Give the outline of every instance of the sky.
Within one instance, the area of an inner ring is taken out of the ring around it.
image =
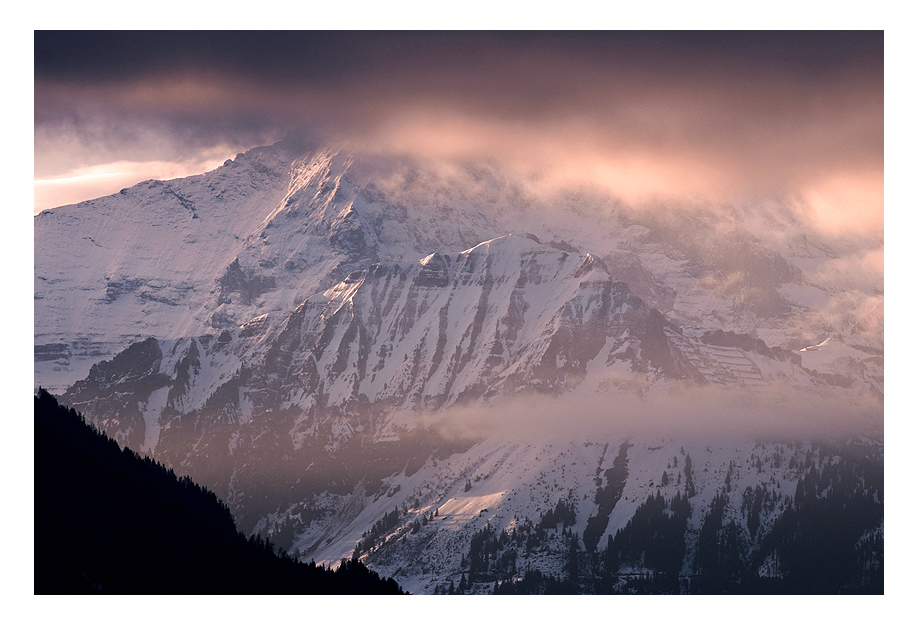
[[[445,158],[492,158],[554,185],[586,183],[602,186],[630,203],[688,198],[726,202],[772,199],[803,205],[814,224],[832,232],[882,232],[884,185],[884,36],[882,31],[656,32],[478,32],[36,31],[34,41],[35,211],[113,193],[144,179],[179,177],[210,170],[242,150],[276,141],[294,129],[328,141],[345,140],[362,150]]]

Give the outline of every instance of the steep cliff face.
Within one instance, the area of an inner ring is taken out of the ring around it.
[[[305,558],[333,563],[354,554],[417,592],[434,592],[467,574],[479,593],[507,581],[506,591],[521,590],[525,567],[553,574],[581,590],[611,590],[652,571],[697,580],[717,557],[740,555],[746,575],[786,577],[791,554],[766,536],[799,509],[798,483],[826,474],[844,452],[790,443],[781,434],[817,413],[806,430],[847,435],[853,417],[867,421],[869,470],[882,462],[883,305],[831,275],[835,255],[811,240],[762,241],[746,230],[739,210],[647,215],[606,198],[583,193],[554,206],[493,166],[446,168],[284,143],[241,155],[205,176],[139,185],[114,196],[36,216],[36,383],[64,392],[62,399],[123,444],[152,455],[222,496],[247,534],[257,532]],[[852,495],[873,499],[855,540],[869,564],[883,533],[874,520],[883,498],[854,486]],[[657,557],[658,538],[635,533],[645,519],[674,541],[677,555]],[[800,499],[827,491],[821,480]],[[678,582],[665,590],[689,590]]]
[[[670,350],[663,319],[611,276],[592,256],[560,251],[525,236],[513,235],[483,243],[459,254],[432,254],[415,263],[378,263],[355,272],[323,294],[310,297],[286,317],[261,316],[234,330],[175,341],[148,340],[93,368],[90,376],[71,387],[64,399],[89,413],[123,441],[145,440],[144,448],[163,451],[153,440],[175,415],[202,431],[221,422],[247,423],[255,415],[295,411],[300,422],[291,433],[294,439],[306,437],[315,413],[376,413],[381,422],[392,409],[435,410],[460,402],[527,390],[556,394],[576,387],[587,377],[587,366],[602,354],[604,366],[620,363],[632,369],[675,380],[695,373]]]
[[[112,436],[184,469],[228,500],[244,528],[284,525],[288,538],[331,522],[347,534],[349,499],[385,493],[384,482],[401,472],[409,476],[430,461],[468,450],[483,437],[471,433],[455,437],[437,426],[436,414],[455,407],[487,409],[488,402],[535,394],[558,397],[569,394],[606,396],[610,422],[617,402],[682,385],[781,388],[820,387],[826,384],[800,367],[798,357],[745,335],[696,333],[675,327],[612,276],[597,258],[541,244],[534,236],[512,234],[485,242],[459,253],[433,253],[416,262],[379,262],[354,273],[323,293],[308,298],[289,315],[262,315],[232,330],[176,340],[149,339],[98,365],[64,395],[63,401],[86,413]]]
[[[45,211],[35,217],[35,382],[60,392],[88,374],[90,367],[136,341],[219,333],[266,313],[288,313],[303,301],[375,263],[417,261],[433,252],[454,252],[515,231],[528,231],[558,250],[601,258],[615,277],[676,325],[751,334],[774,346],[796,349],[816,345],[830,336],[854,348],[852,366],[867,365],[862,377],[881,377],[881,369],[865,360],[882,356],[882,324],[863,320],[882,302],[882,292],[854,287],[841,267],[843,253],[797,222],[781,222],[785,237],[757,237],[748,224],[762,209],[674,209],[664,213],[631,209],[609,195],[577,191],[539,194],[518,177],[494,164],[447,165],[363,154],[290,140],[241,154],[210,173],[183,179],[144,182],[112,196]]]
[[[167,339],[228,329],[266,312],[288,312],[307,297],[332,286],[352,272],[380,260],[417,259],[435,248],[466,248],[497,234],[477,210],[466,205],[464,210],[400,204],[397,197],[377,189],[373,175],[397,176],[406,165],[387,163],[380,174],[372,157],[355,164],[353,155],[333,149],[309,147],[290,141],[240,154],[212,172],[184,179],[145,182],[111,196],[43,212],[35,217],[36,382],[61,390],[87,374],[90,365],[114,354],[130,343],[150,336]]]
[[[162,429],[171,413],[196,420],[195,429],[220,421],[247,422],[254,416],[289,411],[300,415],[331,410],[343,413],[373,411],[382,420],[390,410],[433,411],[464,402],[530,392],[558,395],[582,386],[645,393],[655,385],[681,382],[764,385],[793,380],[796,385],[819,384],[819,380],[800,369],[800,357],[744,335],[692,332],[674,327],[607,272],[606,266],[592,256],[559,250],[528,236],[514,234],[485,242],[458,254],[432,253],[416,263],[380,262],[352,274],[325,292],[308,298],[289,315],[262,315],[230,331],[170,341],[150,339],[93,368],[88,378],[73,385],[64,398],[72,405],[89,410],[116,435],[132,433],[152,442],[148,428]],[[619,370],[628,383],[609,386],[608,370]]]

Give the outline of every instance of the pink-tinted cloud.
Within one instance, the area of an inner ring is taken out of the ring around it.
[[[634,204],[685,199],[726,202],[765,198],[796,201],[797,210],[828,231],[839,232],[882,224],[883,116],[882,37],[866,33],[420,33],[292,33],[274,35],[212,34],[196,40],[168,34],[172,47],[133,47],[116,37],[125,60],[110,54],[107,73],[91,58],[85,66],[56,70],[41,64],[36,79],[36,171],[48,175],[49,163],[94,141],[105,146],[79,166],[120,160],[143,160],[137,154],[153,145],[165,145],[151,160],[200,159],[195,153],[222,142],[251,146],[304,124],[322,137],[346,139],[359,148],[433,158],[491,158],[552,189],[571,184],[594,184]],[[66,143],[53,139],[65,125],[77,139]]]
[[[792,441],[799,438],[828,440],[862,435],[883,437],[883,406],[874,396],[835,391],[827,395],[775,386],[763,392],[710,386],[684,386],[643,398],[623,392],[613,393],[576,392],[555,397],[533,394],[495,400],[491,405],[454,406],[439,413],[417,416],[420,424],[431,427],[446,437],[473,440],[494,437],[519,442],[589,435],[630,437],[663,436],[689,440],[763,439],[781,441]]]

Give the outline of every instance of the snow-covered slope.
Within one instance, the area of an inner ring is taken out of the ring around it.
[[[814,473],[825,473],[827,466],[843,464],[835,448],[813,444],[781,444],[750,441],[701,443],[668,438],[623,439],[612,434],[587,439],[573,435],[529,441],[487,441],[443,460],[428,463],[414,474],[399,473],[384,481],[383,495],[351,497],[351,521],[320,530],[317,526],[298,535],[291,547],[302,555],[332,564],[356,551],[359,557],[374,568],[398,578],[413,594],[445,591],[451,582],[458,587],[464,574],[471,593],[491,593],[496,582],[523,577],[528,569],[568,580],[573,540],[579,589],[596,590],[600,575],[612,566],[603,557],[619,530],[626,534],[634,517],[658,494],[669,506],[674,499],[684,498],[688,515],[677,539],[658,531],[655,538],[674,553],[678,574],[697,577],[711,533],[725,538],[724,527],[732,526],[744,563],[753,566],[758,577],[781,576],[788,565],[773,543],[773,534],[801,500],[801,482]],[[661,574],[661,567],[643,554],[619,567],[618,583],[631,576]],[[487,536],[491,547],[476,566],[474,546]],[[881,482],[872,472],[862,484],[874,495]],[[722,504],[719,530],[712,527],[711,514],[718,502]],[[388,526],[373,536],[373,526]],[[642,514],[642,522],[659,518]],[[674,516],[667,508],[659,516]],[[876,453],[876,447],[859,450]]]
[[[146,182],[104,198],[42,212],[35,219],[35,383],[60,391],[87,374],[92,364],[112,356],[128,344],[151,336],[163,339],[223,331],[265,313],[288,312],[304,300],[375,262],[416,261],[435,251],[467,249],[483,241],[523,229],[568,251],[593,254],[635,293],[679,326],[748,333],[775,346],[798,349],[821,342],[829,332],[859,330],[859,342],[872,350],[862,358],[882,356],[882,325],[858,326],[858,311],[878,292],[850,283],[831,244],[814,232],[769,238],[756,236],[747,225],[750,212],[760,215],[768,210],[715,207],[648,211],[627,208],[611,196],[583,191],[540,193],[524,180],[488,162],[456,166],[362,154],[290,140],[242,154],[210,173],[185,179]],[[799,222],[785,222],[782,231],[806,231]],[[819,310],[831,306],[830,317]]]
[[[532,521],[542,501],[546,468],[562,460],[552,449],[559,433],[575,447],[599,442],[594,429],[621,445],[620,414],[640,407],[643,397],[663,397],[680,388],[709,387],[781,396],[836,396],[850,390],[802,367],[800,354],[772,347],[746,334],[676,328],[613,277],[598,259],[540,243],[534,236],[510,234],[457,253],[431,253],[417,262],[379,262],[312,296],[287,315],[263,315],[221,334],[138,342],[108,362],[98,364],[62,397],[117,439],[184,470],[227,500],[245,529],[263,531],[304,555],[330,561],[353,553],[360,536],[411,496],[413,512],[400,515],[421,520],[435,504],[443,516],[429,547],[452,550],[448,538],[469,539],[485,515],[508,522],[513,508]],[[564,488],[576,501],[582,517],[601,516],[611,528],[578,526],[592,550],[631,517],[643,493],[618,499],[615,516],[594,501],[604,459],[590,455]],[[549,443],[536,419],[521,416],[508,401],[534,393],[546,397],[534,409],[552,409],[571,426],[556,423]],[[506,464],[483,495],[453,495],[476,468],[490,461]],[[704,492],[692,502],[707,505],[721,485],[704,490],[705,476],[695,477]],[[731,447],[731,461],[753,457],[744,441]],[[489,440],[491,418],[508,420],[500,434]],[[447,577],[420,570],[419,582],[439,582]],[[747,418],[736,405],[726,421]],[[536,435],[537,442],[516,442],[519,433]],[[363,543],[364,554],[375,562],[377,550]],[[551,407],[551,396],[573,399]],[[680,409],[677,397],[668,407]]]
[[[446,246],[463,248],[495,234],[482,223],[468,221],[466,214],[457,214],[445,231],[412,217],[404,206],[392,206],[375,195],[372,183],[357,185],[346,177],[353,163],[350,155],[326,149],[306,149],[294,140],[244,153],[208,174],[178,180],[145,182],[113,196],[42,212],[35,218],[35,306],[36,382],[60,390],[86,374],[90,365],[145,337],[173,338],[229,328],[265,312],[289,311],[309,295],[322,291],[355,269],[379,259],[421,258],[421,249]]]
[[[832,384],[800,367],[801,355],[769,346],[745,334],[693,331],[675,327],[612,276],[598,259],[542,244],[533,236],[510,234],[456,254],[433,253],[414,263],[380,262],[354,273],[323,293],[312,296],[287,315],[261,315],[235,329],[176,340],[149,339],[131,346],[112,360],[97,365],[64,395],[65,402],[88,412],[112,434],[131,446],[162,452],[154,442],[170,421],[196,412],[195,432],[222,421],[244,424],[281,412],[295,414],[292,441],[316,436],[316,413],[373,414],[377,434],[392,413],[434,411],[460,403],[527,392],[556,395],[576,389],[581,393],[600,391],[642,395],[681,383],[772,389],[822,387]],[[339,433],[348,435],[356,424],[347,421]]]
[[[742,543],[743,562],[785,578],[791,554],[767,540],[807,502],[799,483],[844,462],[842,449],[789,444],[775,430],[831,432],[843,438],[854,430],[882,439],[883,346],[882,282],[872,290],[837,273],[839,255],[817,234],[759,238],[748,229],[749,212],[719,208],[644,213],[597,194],[543,195],[494,165],[445,166],[306,146],[293,140],[249,152],[200,177],[138,185],[115,196],[44,212],[36,217],[35,383],[52,389],[118,441],[151,455],[216,491],[229,505],[244,531],[262,533],[301,557],[331,562],[355,554],[415,592],[434,592],[465,576],[481,593],[498,581],[523,580],[525,568],[567,578],[583,591],[611,590],[631,576],[664,568],[638,546],[631,521],[646,515],[683,535],[677,576],[703,577],[713,531],[721,543]],[[868,512],[857,538],[868,544],[882,531]],[[851,494],[883,503],[861,477]],[[472,565],[483,542],[501,555]],[[867,453],[882,462],[882,445],[869,440]],[[820,479],[815,495],[834,490]]]

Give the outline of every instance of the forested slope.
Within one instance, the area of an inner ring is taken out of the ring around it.
[[[53,396],[40,389],[35,400],[35,593],[39,594],[95,593],[164,594],[395,594],[403,592],[393,579],[382,579],[359,562],[346,560],[335,572],[322,566],[296,562],[259,537],[247,539],[238,531],[227,507],[212,492],[197,485],[189,477],[179,477],[156,462],[119,445],[89,425],[76,411],[60,406]]]

